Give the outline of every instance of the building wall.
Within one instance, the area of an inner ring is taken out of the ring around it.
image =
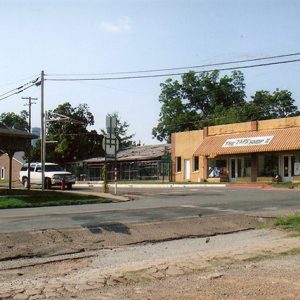
[[[280,129],[292,127],[300,127],[300,117],[288,117],[290,118],[273,119],[269,120],[265,120],[250,122],[239,123],[235,123],[223,125],[212,126],[208,127],[208,136],[213,136],[226,134],[230,134],[248,132],[253,130],[253,124],[257,122],[257,131],[264,131],[276,129]]]
[[[290,118],[274,119],[270,120],[258,121],[258,131],[270,130],[274,129],[278,129],[292,127],[300,127],[300,117],[288,117]]]
[[[194,182],[198,182],[206,179],[204,175],[205,164],[205,158],[201,157],[199,159],[199,163],[200,167],[198,172],[193,172],[193,155],[197,148],[199,147],[205,136],[213,136],[239,133],[255,131],[266,131],[276,129],[280,129],[292,127],[300,127],[300,117],[288,117],[290,118],[274,119],[270,120],[254,121],[247,122],[213,126],[205,128],[204,130],[198,130],[186,132],[180,132],[172,134],[172,148],[173,180],[177,182],[189,181]],[[184,160],[190,160],[190,167],[191,171],[189,180],[184,179]],[[181,172],[176,172],[176,157],[181,157]]]
[[[199,159],[199,171],[193,172],[193,154],[203,140],[203,130],[196,130],[194,131],[189,131],[176,133],[172,135],[172,161],[173,167],[174,181],[189,181],[196,182],[200,181],[203,177],[203,159],[201,156]],[[190,170],[191,170],[189,179],[184,178],[184,168],[185,160],[190,160]],[[181,157],[181,172],[176,172],[176,157]]]
[[[1,170],[4,169],[4,179],[7,180],[9,179],[9,156],[6,154],[4,154],[0,156],[0,177],[1,175]],[[12,161],[12,180],[15,181],[19,179],[19,173],[22,166],[22,164],[14,159]]]
[[[244,123],[234,123],[225,125],[221,125],[213,126],[208,127],[208,136],[213,136],[227,134],[239,133],[251,131],[251,126],[252,122],[246,122]]]

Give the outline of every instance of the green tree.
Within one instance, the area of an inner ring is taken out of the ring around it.
[[[292,93],[289,91],[276,89],[272,94],[268,91],[262,90],[256,92],[252,99],[249,103],[251,107],[248,112],[250,118],[258,120],[263,119],[280,118],[289,117],[299,115],[298,107],[294,104],[295,100],[292,97]]]
[[[172,131],[173,132],[198,129],[204,126],[215,124],[215,119],[218,125],[220,118],[224,118],[225,113],[230,109],[234,115],[232,108],[241,109],[245,104],[245,90],[244,77],[242,73],[238,71],[233,71],[230,76],[226,75],[220,78],[218,70],[210,73],[204,72],[197,74],[193,72],[184,73],[181,78],[182,83],[176,80],[168,79],[161,86],[161,92],[159,99],[162,105],[157,126],[153,128],[152,133],[154,137],[161,141],[165,140],[169,142]]]
[[[14,113],[15,112],[2,113],[0,116],[0,122],[4,124],[6,126],[10,128],[18,129],[19,130],[28,131],[29,129],[28,120],[27,122],[28,117],[28,113],[26,110],[22,110],[19,115]]]
[[[103,136],[99,134],[94,130],[89,131],[87,127],[94,124],[94,118],[87,105],[88,104],[81,104],[75,108],[68,102],[67,102],[60,105],[52,111],[49,111],[49,119],[54,121],[47,122],[48,126],[47,131],[47,136],[46,140],[53,141],[57,141],[57,143],[52,143],[46,144],[46,160],[64,165],[69,162],[85,159],[95,156],[103,156],[104,152],[102,146],[102,142]],[[39,149],[40,145],[38,142],[33,150],[33,158],[39,161],[40,153]],[[69,118],[65,120],[61,116],[65,116]]]

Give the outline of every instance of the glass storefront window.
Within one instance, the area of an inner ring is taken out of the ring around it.
[[[279,160],[279,156],[277,155],[267,154],[269,155],[260,155],[258,159],[258,176],[261,177],[273,177],[279,174],[279,165],[278,167]]]
[[[208,162],[208,177],[211,178],[218,178],[222,176],[223,175],[227,175],[225,174],[227,171],[227,160],[223,159],[210,159]]]

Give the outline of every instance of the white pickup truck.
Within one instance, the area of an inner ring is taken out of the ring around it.
[[[49,189],[53,186],[62,186],[62,180],[64,180],[67,189],[71,189],[73,184],[75,183],[75,176],[68,172],[58,165],[53,163],[45,163],[45,188]],[[33,184],[42,185],[42,168],[41,163],[30,163],[30,183]],[[28,187],[28,164],[26,164],[21,167],[19,179],[21,183],[22,183],[24,187]]]

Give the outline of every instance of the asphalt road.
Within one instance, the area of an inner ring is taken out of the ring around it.
[[[249,215],[264,216],[271,216],[280,215],[289,212],[300,211],[300,191],[290,190],[242,189],[220,188],[211,187],[207,188],[188,187],[184,188],[119,188],[118,193],[122,195],[131,195],[137,199],[129,202],[74,206],[0,210],[0,232],[14,232],[53,228],[54,229],[87,227],[94,224],[108,222],[135,223],[171,220],[200,216],[235,213],[244,213]],[[93,191],[97,191],[96,187]]]

